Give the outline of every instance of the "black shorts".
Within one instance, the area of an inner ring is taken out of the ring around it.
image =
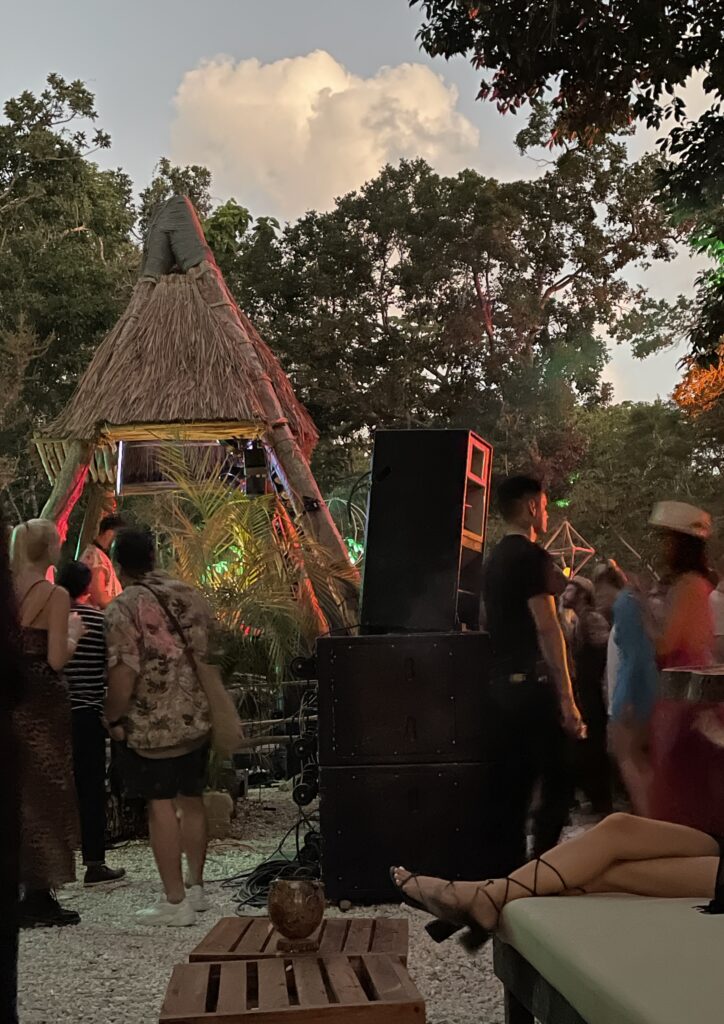
[[[203,747],[181,756],[166,758],[150,758],[142,756],[124,745],[119,751],[119,764],[124,796],[129,799],[160,800],[174,799],[179,796],[200,797],[207,786],[210,747],[206,743]]]

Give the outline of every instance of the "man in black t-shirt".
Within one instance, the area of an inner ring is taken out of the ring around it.
[[[538,536],[547,530],[547,498],[540,483],[533,478],[518,476],[505,479],[498,492],[499,509],[506,523],[506,533],[486,562],[483,581],[483,603],[493,654],[495,689],[516,741],[507,770],[506,789],[520,844],[524,843],[525,823],[536,784],[541,788],[539,808],[534,817],[534,853],[537,857],[556,844],[567,819],[572,796],[572,776],[570,770],[571,740],[584,737],[585,728],[575,702],[567,660],[566,646],[557,613],[555,596],[560,590],[558,572],[549,554],[536,543]]]

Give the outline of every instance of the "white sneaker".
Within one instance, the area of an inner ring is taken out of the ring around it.
[[[193,926],[196,922],[196,912],[189,899],[184,899],[180,904],[170,904],[164,895],[155,906],[136,912],[136,919],[139,924],[150,926],[184,927]]]
[[[191,905],[195,912],[202,913],[211,910],[211,903],[206,894],[203,885],[197,885],[187,888],[186,901]]]

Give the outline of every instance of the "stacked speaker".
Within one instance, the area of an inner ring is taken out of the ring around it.
[[[368,515],[361,621],[364,632],[380,634],[478,629],[482,562],[487,520],[492,447],[470,431],[458,430],[379,431],[375,436]]]
[[[361,617],[363,636],[324,638],[318,642],[320,795],[324,880],[329,898],[378,903],[394,897],[388,877],[389,865],[401,863],[417,871],[452,878],[475,879],[508,872],[519,856],[515,837],[507,826],[502,777],[511,746],[489,685],[489,648],[487,635],[478,631],[482,561],[487,517],[492,448],[470,431],[378,431],[373,456]]]

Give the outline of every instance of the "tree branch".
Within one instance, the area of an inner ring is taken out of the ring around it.
[[[473,268],[472,272],[474,285],[478,301],[481,323],[488,338],[489,351],[492,356],[495,351],[495,336],[493,318],[493,304],[490,298],[488,269],[486,267],[485,274],[486,281],[484,290],[480,279],[480,275],[478,271]]]

